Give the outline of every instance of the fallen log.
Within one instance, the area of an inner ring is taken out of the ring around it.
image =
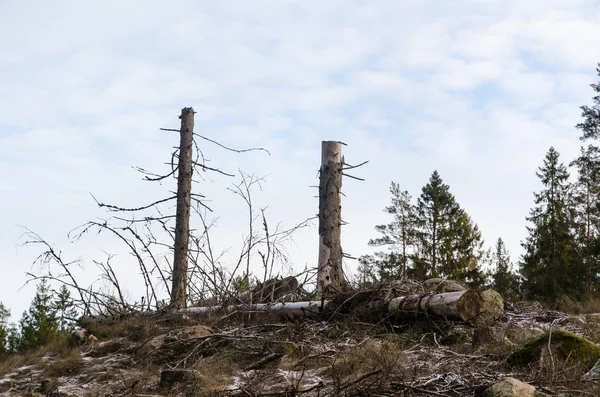
[[[368,311],[373,315],[384,314],[386,318],[397,321],[404,321],[416,317],[466,322],[478,326],[486,326],[491,324],[504,313],[504,303],[502,297],[496,292],[492,290],[481,291],[475,290],[421,294],[393,298],[388,301],[375,297],[364,290],[353,295],[354,299],[346,299],[343,304],[331,301],[318,301],[242,304],[193,307],[171,310],[170,313],[176,313],[185,314],[219,312],[229,313],[237,311],[242,312],[275,312],[282,315],[298,317],[318,317],[325,313],[327,318],[331,318],[330,313],[340,313],[349,314],[353,312]],[[112,316],[96,316],[79,319],[79,325],[84,326],[93,322],[108,322],[119,319]],[[152,315],[158,312],[142,312],[135,315]]]
[[[322,311],[322,307],[328,303],[328,301],[308,301],[304,302],[285,302],[275,303],[253,304],[242,304],[225,306],[214,306],[192,307],[176,310],[177,313],[205,313],[217,311],[228,313],[236,311],[244,312],[259,311],[267,311],[280,312],[287,315],[303,317],[312,316],[318,316]]]
[[[224,306],[223,305],[191,307],[166,311],[147,311],[131,313],[110,315],[105,315],[83,316],[77,320],[77,324],[81,327],[86,329],[91,326],[101,324],[109,324],[125,320],[147,316],[148,317],[157,315],[172,314],[188,314],[217,312],[230,313],[237,311],[242,312],[277,312],[286,315],[301,317],[316,317],[320,315],[324,306],[327,305],[328,301],[308,301],[304,302],[289,302],[254,304],[240,304]]]
[[[479,326],[486,325],[492,323],[504,313],[504,303],[502,297],[496,291],[488,290],[481,292],[477,290],[468,290],[466,291],[461,291],[433,294],[412,295],[403,297],[398,297],[391,299],[387,306],[387,311],[397,318],[401,319],[416,315],[421,316],[433,316],[448,320],[461,321],[473,323]]]

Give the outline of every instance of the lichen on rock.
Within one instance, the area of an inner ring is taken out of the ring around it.
[[[600,347],[586,339],[564,330],[557,330],[544,333],[511,352],[507,359],[507,363],[512,366],[525,366],[539,361],[544,348],[550,347],[551,353],[555,355],[560,359],[564,360],[568,359],[577,361],[588,365],[600,359]]]

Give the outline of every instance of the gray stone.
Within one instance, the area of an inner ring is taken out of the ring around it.
[[[511,377],[507,377],[500,382],[494,384],[487,388],[481,395],[483,397],[536,397],[536,391],[534,386],[525,383],[517,379]]]
[[[435,292],[439,293],[452,292],[466,291],[465,287],[457,282],[452,280],[447,280],[440,278],[433,278],[427,280],[423,282],[423,285],[425,292]]]

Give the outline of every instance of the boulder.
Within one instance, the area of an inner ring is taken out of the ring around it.
[[[157,350],[164,345],[167,335],[163,334],[155,337],[147,341],[141,345],[139,349],[135,352],[135,356],[138,360],[148,355]]]
[[[564,360],[568,358],[586,364],[590,364],[600,359],[600,348],[592,342],[586,339],[571,333],[564,330],[558,330],[545,333],[535,338],[519,348],[512,351],[506,360],[508,364],[514,366],[525,366],[539,361],[542,355],[542,351],[549,346],[553,355]]]
[[[441,293],[448,292],[453,292],[466,291],[467,289],[462,285],[455,281],[439,278],[432,278],[423,282],[423,287],[426,293],[431,292]]]
[[[143,344],[140,347],[136,352],[136,358],[142,358],[159,349],[166,343],[189,340],[209,336],[213,334],[213,330],[209,327],[202,325],[196,325],[172,330],[168,333],[157,336],[147,341]]]
[[[482,397],[536,397],[536,391],[534,386],[525,383],[517,379],[511,377],[507,377],[501,381],[490,386],[479,395]]]
[[[86,330],[84,329],[75,329],[72,333],[71,335],[73,340],[77,342],[83,343],[85,341],[86,335]]]
[[[173,330],[167,334],[167,339],[172,341],[179,340],[184,340],[202,337],[208,336],[213,334],[213,331],[210,327],[202,325],[193,325],[195,326],[190,326]]]
[[[508,325],[505,331],[505,335],[508,340],[512,343],[516,345],[520,345],[525,343],[545,333],[541,328],[525,325],[519,325],[514,323]]]
[[[91,345],[93,346],[99,339],[95,336],[92,334],[90,334],[87,338],[86,343]]]

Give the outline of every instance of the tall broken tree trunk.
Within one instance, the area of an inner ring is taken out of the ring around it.
[[[171,300],[170,306],[176,308],[183,308],[187,307],[187,273],[189,238],[189,225],[191,201],[191,186],[193,165],[192,159],[194,117],[194,112],[192,107],[183,109],[180,117],[181,121],[178,173],[177,202],[173,266]]]
[[[341,199],[340,194],[342,183],[342,143],[335,141],[322,141],[322,156],[320,172],[319,195],[319,250],[317,284],[317,292],[323,296],[331,295],[345,290],[347,287],[342,268],[343,252],[341,246]]]

